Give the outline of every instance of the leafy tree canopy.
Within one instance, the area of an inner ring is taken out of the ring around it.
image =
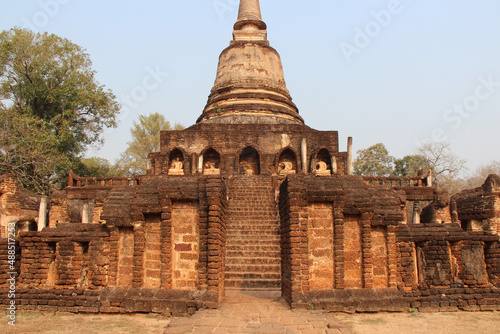
[[[119,175],[120,171],[105,158],[95,157],[87,158],[81,160],[81,164],[78,169],[74,170],[77,175],[88,177],[115,177]]]
[[[6,124],[16,124],[24,133],[12,127],[4,144],[10,149],[0,152],[4,156],[7,152],[38,152],[37,148],[43,143],[43,148],[52,152],[46,156],[58,156],[49,168],[50,159],[44,162],[44,167],[36,167],[41,161],[21,155],[16,159],[3,156],[11,163],[3,165],[1,172],[13,172],[22,169],[25,176],[30,176],[38,186],[26,182],[25,178],[19,180],[27,187],[41,192],[39,185],[48,180],[53,188],[59,178],[70,168],[79,162],[81,156],[88,146],[102,144],[101,135],[105,127],[116,127],[116,117],[120,109],[119,105],[111,91],[107,90],[95,80],[95,71],[92,70],[89,55],[79,46],[66,39],[47,33],[42,34],[23,29],[15,28],[0,33],[0,110],[3,129],[9,131]],[[40,135],[37,141],[32,137]]]
[[[58,175],[58,171],[70,168],[70,161],[57,147],[57,137],[50,127],[49,127],[36,117],[29,115],[21,115],[10,112],[0,111],[0,174],[7,173],[12,173],[18,181],[26,188],[41,194],[48,194],[59,182]]]
[[[122,176],[132,176],[140,174],[145,174],[147,166],[147,157],[150,152],[159,152],[160,148],[160,132],[164,130],[179,130],[183,129],[183,126],[179,124],[175,124],[173,128],[170,123],[164,116],[156,112],[148,115],[139,115],[139,120],[133,123],[133,127],[131,130],[132,140],[128,143],[128,147],[125,152],[122,153],[121,157],[117,163],[117,168],[122,170]]]
[[[368,176],[388,176],[392,174],[393,170],[392,164],[395,159],[391,156],[390,156],[384,144],[378,143],[366,149],[359,150],[357,153],[357,157],[353,164],[354,170],[354,174]]]
[[[421,172],[427,173],[431,168],[430,163],[425,156],[416,154],[418,155],[408,155],[400,159],[394,159],[394,169],[393,174],[394,176],[409,177],[413,177],[417,176]]]

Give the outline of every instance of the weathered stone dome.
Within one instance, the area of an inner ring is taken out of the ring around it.
[[[267,39],[266,25],[261,19],[260,8],[258,0],[241,0],[238,19],[234,26],[233,41],[220,55],[216,78],[204,110],[197,122],[210,123],[225,123],[238,124],[245,123],[270,124],[304,123],[286,87],[281,60],[276,50],[269,46]]]

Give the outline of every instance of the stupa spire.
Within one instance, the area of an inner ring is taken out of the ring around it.
[[[262,20],[259,0],[240,0],[239,12],[237,21],[234,26],[233,35],[234,41],[258,41],[267,40],[267,26]]]
[[[259,0],[240,0],[240,4],[237,21],[234,25],[233,36],[230,46],[221,53],[215,81],[202,115],[198,118],[197,123],[242,124],[304,124],[303,120],[299,115],[297,107],[293,102],[285,83],[281,60],[277,51],[270,46],[267,37],[267,26],[262,20]]]

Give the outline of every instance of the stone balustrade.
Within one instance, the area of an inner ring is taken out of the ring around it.
[[[140,179],[139,177],[80,177],[76,175],[71,171],[69,173],[68,187],[102,187],[125,186],[135,186],[139,185]]]

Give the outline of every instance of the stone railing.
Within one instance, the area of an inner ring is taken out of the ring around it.
[[[80,177],[74,174],[71,170],[69,173],[68,187],[102,187],[125,186],[131,186],[138,185],[140,181],[139,177],[85,177]]]
[[[364,178],[366,185],[386,185],[394,187],[432,187],[432,172],[430,171],[422,176],[412,177],[369,177],[365,176]]]

